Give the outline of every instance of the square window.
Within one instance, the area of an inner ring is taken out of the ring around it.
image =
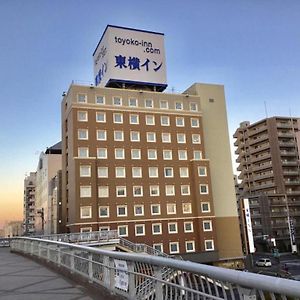
[[[191,203],[183,203],[182,206],[183,214],[188,214],[192,213],[192,207]]]
[[[208,194],[208,185],[206,184],[201,184],[199,185],[200,193],[201,194]]]
[[[201,211],[204,212],[210,212],[210,203],[206,202],[202,202],[201,205]]]
[[[206,167],[199,166],[198,169],[198,176],[207,176],[207,171]]]
[[[142,176],[142,168],[140,167],[132,167],[132,177],[135,178],[141,178]]]
[[[139,197],[143,196],[143,187],[141,186],[133,186],[133,196],[135,197]]]
[[[185,242],[186,252],[195,252],[195,241],[187,241]]]
[[[90,206],[84,206],[80,207],[80,218],[82,219],[91,218],[92,216],[92,207]]]
[[[92,227],[81,227],[80,229],[80,233],[85,233],[92,232]]]
[[[107,149],[105,148],[97,148],[97,158],[100,159],[107,159]]]
[[[205,250],[208,251],[213,251],[214,249],[214,241],[212,240],[207,240],[203,241],[205,242]]]
[[[169,116],[161,116],[161,126],[170,126],[170,120]]]
[[[158,178],[158,167],[148,167],[148,170],[149,178]]]
[[[169,133],[162,133],[162,142],[165,143],[171,143],[171,134]]]
[[[190,103],[190,111],[198,111],[198,107],[197,103],[192,103],[194,102]]]
[[[119,123],[119,124],[123,123],[123,114],[121,113],[114,113],[113,115],[113,119],[114,123]]]
[[[122,148],[119,148],[115,149],[115,159],[125,159],[125,150]]]
[[[116,189],[116,197],[126,197],[126,186],[117,186]]]
[[[200,144],[201,142],[200,134],[192,134],[192,143],[195,144]]]
[[[196,128],[200,127],[199,126],[199,119],[197,118],[191,118],[191,127]]]
[[[147,132],[146,134],[147,138],[147,142],[156,142],[156,133],[154,132]]]
[[[168,109],[169,108],[168,101],[164,100],[161,100],[160,103],[160,108],[163,109]]]
[[[153,104],[153,100],[151,99],[146,99],[145,102],[145,107],[149,108],[153,108],[154,107]]]
[[[180,144],[185,143],[186,143],[186,135],[183,133],[177,133],[177,143],[182,143]]]
[[[202,152],[197,150],[193,151],[193,156],[194,160],[201,160],[202,158]]]
[[[170,254],[180,253],[179,252],[179,243],[177,242],[170,242],[169,244],[169,248]]]
[[[131,159],[141,159],[141,150],[139,149],[132,149],[131,152]]]
[[[148,149],[147,153],[148,151],[148,159],[151,160],[156,160],[157,158],[157,150],[155,149]]]
[[[153,248],[157,251],[161,253],[163,253],[163,244],[161,243],[157,243],[159,244],[153,244]]]
[[[122,225],[118,226],[118,233],[119,237],[127,237],[128,235],[128,226],[126,225]]]
[[[156,186],[150,186],[150,196],[159,196],[160,192],[159,194],[159,186],[155,185]]]
[[[165,192],[166,196],[174,196],[175,194],[175,186],[173,185],[166,185],[165,188]]]
[[[124,141],[124,132],[119,130],[115,131],[114,132],[114,141]]]
[[[107,186],[98,186],[98,197],[101,198],[105,198],[109,197],[109,187]]]
[[[107,178],[108,176],[108,167],[98,167],[97,170],[98,178]]]
[[[118,178],[124,178],[126,177],[126,173],[125,169],[126,171],[125,167],[116,167],[115,170],[115,177]]]
[[[168,230],[169,234],[179,233],[178,232],[177,225],[176,221],[175,223],[168,223]]]
[[[144,214],[144,205],[135,205],[134,208],[134,215],[137,216],[143,216]]]
[[[96,122],[103,123],[107,122],[106,121],[106,113],[104,112],[96,112]]]
[[[178,110],[182,110],[183,108],[183,103],[181,102],[175,102],[175,109]]]
[[[146,115],[146,125],[155,125],[155,119],[154,115]]]
[[[80,197],[82,198],[91,197],[92,190],[91,186],[80,186]]]
[[[122,104],[122,98],[120,97],[113,97],[113,105],[117,106],[121,106]]]
[[[181,195],[183,196],[190,195],[190,186],[188,185],[181,185]]]
[[[91,166],[89,165],[81,165],[80,168],[80,177],[91,177]]]
[[[97,95],[95,99],[95,103],[97,104],[104,105],[105,103],[105,97],[103,96]]]
[[[138,236],[144,236],[145,234],[145,225],[143,224],[139,224],[135,225],[135,235]]]
[[[121,206],[117,206],[117,216],[120,217],[127,216],[127,205],[123,205]]]
[[[89,157],[89,149],[86,147],[79,147],[78,150],[78,157],[82,158],[86,158]]]
[[[129,106],[132,107],[137,107],[138,106],[138,102],[136,98],[129,98]]]
[[[184,117],[176,117],[176,126],[179,127],[184,127],[185,126]]]
[[[138,131],[131,131],[130,134],[130,138],[131,142],[139,142],[140,140],[140,132]]]
[[[108,140],[107,139],[107,134],[106,130],[97,130],[97,140],[104,141]]]
[[[172,150],[163,150],[163,159],[166,160],[172,160]]]
[[[86,129],[78,129],[78,140],[88,140],[88,130]]]
[[[210,221],[203,221],[203,231],[212,231],[212,222]]]
[[[168,203],[167,206],[167,214],[176,214],[176,204],[174,203]]]
[[[130,118],[129,116],[130,120],[130,124],[139,124],[139,115],[135,114],[130,114]]]
[[[160,205],[158,204],[152,204],[151,207],[151,215],[160,215]]]
[[[184,232],[187,233],[193,232],[193,222],[184,222]]]
[[[78,94],[77,97],[77,102],[80,103],[86,103],[87,101],[87,95],[85,94]]]
[[[99,206],[99,217],[102,218],[109,217],[109,207],[107,206]]]
[[[100,226],[99,228],[99,232],[100,232],[106,235],[106,232],[110,230],[110,226]]]
[[[165,167],[164,170],[164,176],[167,178],[173,177],[173,168],[171,167]]]
[[[83,122],[89,121],[88,120],[88,113],[85,111],[78,111],[77,116],[77,120]]]
[[[154,223],[156,224],[152,224],[152,234],[155,235],[162,234],[162,228],[161,223]]]
[[[187,156],[187,151],[185,150],[178,150],[178,159],[181,160],[187,160],[188,159]]]
[[[188,167],[180,167],[179,170],[181,179],[182,178],[188,178],[189,176],[189,171]]]

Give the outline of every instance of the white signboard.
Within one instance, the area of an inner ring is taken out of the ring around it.
[[[122,290],[127,291],[128,291],[128,272],[127,274],[128,269],[126,261],[114,259],[114,263],[116,268],[115,283],[115,287]]]
[[[253,235],[251,217],[249,203],[249,201],[247,198],[243,199],[244,205],[244,207],[245,216],[247,231],[248,239],[249,251],[250,253],[254,253],[255,251]]]
[[[166,81],[166,70],[164,44],[164,35],[165,34],[109,25],[108,24],[93,55],[95,83],[99,87],[111,86],[115,83],[135,84],[157,86],[163,89],[167,86]]]

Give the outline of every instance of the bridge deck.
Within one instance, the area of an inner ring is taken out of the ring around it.
[[[70,299],[75,300],[104,299],[106,300],[119,299],[112,296],[104,289],[100,289],[95,292],[90,291],[87,287],[80,285],[65,277],[53,271],[38,263],[27,258],[10,252],[10,248],[0,248],[0,299],[3,300],[35,300],[40,299],[45,300],[49,299],[62,300],[62,299],[66,300]]]

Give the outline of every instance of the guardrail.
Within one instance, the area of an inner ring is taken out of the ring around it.
[[[300,298],[300,284],[296,281],[215,267],[164,257],[108,251],[76,244],[32,238],[16,238],[11,240],[11,251],[31,255],[68,270],[72,273],[82,276],[90,281],[108,288],[111,292],[129,299],[179,299],[183,300],[194,299],[274,299]]]

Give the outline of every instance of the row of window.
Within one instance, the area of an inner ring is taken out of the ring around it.
[[[133,107],[139,107],[154,108],[154,101],[151,99],[145,99],[142,105],[142,101],[132,97],[129,98],[127,103],[126,104],[123,98],[118,96],[114,96],[113,98],[112,96],[112,105],[117,106],[128,105],[126,106]],[[183,103],[182,101],[178,101],[174,102],[174,106],[172,107],[170,106],[168,101],[166,100],[161,100],[159,103],[159,108],[162,109],[168,109],[183,110]],[[105,105],[106,104],[106,100],[104,95],[96,95],[95,98],[95,104],[101,105]],[[80,103],[87,103],[87,95],[85,94],[78,94],[77,97],[77,102]],[[198,104],[194,102],[190,102],[189,107],[190,111],[198,111]]]
[[[127,172],[131,169],[131,178],[142,178],[143,176],[142,167],[133,167],[127,168]],[[91,177],[91,165],[80,165],[80,177]],[[126,178],[126,167],[115,167],[114,170],[114,176],[109,177],[122,178]],[[109,176],[108,171],[109,173],[109,167],[97,167],[98,178],[108,178]],[[158,171],[159,171],[158,167],[148,167],[148,178],[159,178]],[[179,176],[182,178],[189,178],[189,167],[179,167]],[[197,169],[199,177],[203,177],[207,176],[207,168],[204,166],[198,166]],[[168,175],[173,175],[173,168],[167,167],[164,170],[164,176],[171,177]],[[111,172],[113,169],[110,168]]]
[[[92,197],[92,187],[88,185],[89,186],[80,186],[80,198],[87,198]],[[110,193],[109,192],[109,186],[98,186],[98,198],[108,198]],[[127,186],[116,186],[115,197],[127,197]],[[132,187],[132,193],[133,197],[140,197],[144,196],[143,191],[143,186],[138,185]],[[160,185],[149,185],[149,196],[160,196]],[[165,185],[164,187],[166,196],[175,196],[175,185]],[[180,188],[182,196],[190,195],[190,185],[181,185]],[[199,192],[201,195],[209,193],[208,186],[207,184],[199,184]]]
[[[80,206],[80,215],[81,219],[85,219],[92,218],[92,206]],[[98,214],[99,218],[108,218],[110,215],[110,210],[109,206],[98,206]],[[124,217],[128,216],[127,205],[118,205],[116,213],[117,217]],[[144,204],[137,204],[133,206],[134,216],[144,216]],[[177,212],[177,207],[176,203],[167,203],[166,205],[167,215],[175,215]],[[151,215],[156,216],[161,215],[161,204],[151,204],[150,207]],[[182,203],[182,210],[183,214],[192,214],[192,203]],[[201,213],[210,213],[210,202],[201,202]]]
[[[134,160],[138,160],[142,159],[141,153],[142,153],[141,149],[131,149],[130,152],[130,158]],[[88,158],[89,156],[89,147],[78,147],[78,157],[81,158]],[[125,148],[115,148],[114,151],[114,158],[117,159],[125,159]],[[97,158],[100,159],[108,159],[108,152],[107,148],[97,148]],[[173,151],[171,150],[163,150],[162,153],[162,158],[165,160],[172,160],[173,158]],[[157,155],[157,150],[155,149],[148,149],[147,151],[147,155],[148,159],[156,160],[158,156]],[[178,153],[178,160],[187,160],[189,159],[187,150],[178,150],[177,155]],[[202,158],[202,151],[198,150],[194,150],[193,153],[193,160],[201,160]]]

